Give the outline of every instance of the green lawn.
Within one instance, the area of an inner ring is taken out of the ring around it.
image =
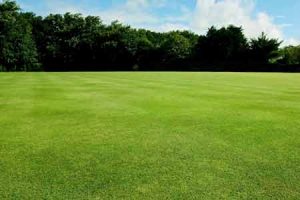
[[[300,199],[300,74],[218,73],[0,73],[0,199],[164,199]]]

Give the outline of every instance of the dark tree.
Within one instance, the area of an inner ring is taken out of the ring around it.
[[[290,47],[279,51],[280,42],[275,39],[270,39],[263,33],[259,38],[248,41],[243,33],[243,29],[232,25],[218,29],[214,27],[210,28],[204,37],[188,31],[173,31],[165,33],[160,33],[142,29],[135,29],[115,21],[108,25],[104,24],[99,17],[91,16],[84,17],[80,14],[51,14],[45,17],[37,16],[33,13],[22,13],[15,1],[6,0],[0,3],[0,71],[34,71],[38,70],[51,71],[115,71],[146,70],[150,71],[159,70],[212,70],[255,71],[260,66],[269,66],[277,62],[283,65],[299,64],[299,47]]]
[[[30,22],[24,14],[19,13],[19,8],[14,1],[5,1],[2,3],[0,3],[0,63],[2,71],[32,71],[39,70],[40,66],[37,59],[38,55],[32,34],[32,27]]]
[[[198,43],[196,47],[196,55],[199,61],[206,63],[213,64],[224,64],[241,63],[244,59],[245,53],[248,47],[247,40],[243,33],[242,27],[236,27],[232,25],[226,28],[224,27],[220,29],[216,29],[215,27],[211,27],[207,32],[206,36],[200,36]]]
[[[256,64],[268,64],[270,60],[278,56],[278,50],[281,43],[276,39],[269,39],[264,32],[263,34],[262,32],[261,36],[256,39],[252,39],[250,42],[250,61]]]
[[[299,65],[300,63],[300,46],[289,46],[284,48],[279,51],[279,59],[278,57],[277,62],[281,64],[292,65]]]

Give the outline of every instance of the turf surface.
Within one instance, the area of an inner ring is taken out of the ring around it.
[[[0,199],[300,199],[300,74],[210,73],[1,73],[0,81]]]

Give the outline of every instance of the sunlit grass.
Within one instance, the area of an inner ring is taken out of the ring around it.
[[[300,199],[300,74],[216,73],[1,73],[0,81],[0,199]]]

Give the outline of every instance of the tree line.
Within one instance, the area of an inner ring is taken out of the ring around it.
[[[189,31],[173,31],[165,33],[161,33],[143,29],[136,29],[115,21],[108,25],[103,23],[99,17],[67,13],[63,15],[59,14],[51,14],[45,17],[38,16],[30,12],[22,12],[15,1],[5,0],[0,5],[0,71],[134,71],[180,70],[184,71],[197,70],[221,71],[225,70],[238,71],[276,71],[277,67],[281,71],[296,70],[292,67],[299,68],[300,60],[300,47],[288,47],[280,49],[281,40],[269,38],[263,32],[259,38],[247,39],[244,34],[242,28],[232,25],[218,29],[214,27],[209,28],[206,35],[198,35]]]

